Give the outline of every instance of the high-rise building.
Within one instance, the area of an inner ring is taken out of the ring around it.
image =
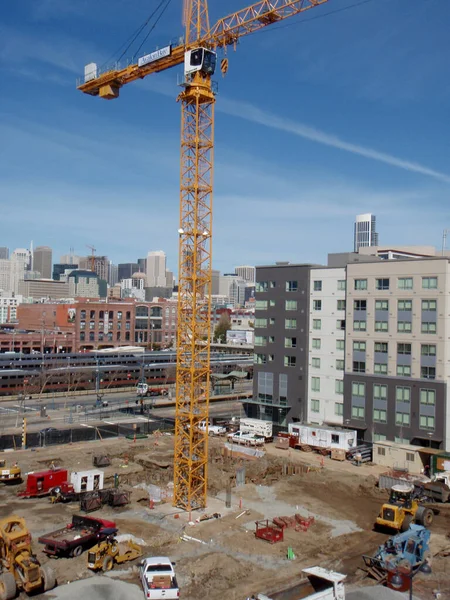
[[[147,270],[147,258],[139,258],[137,259],[138,269],[136,269],[142,273],[146,274]]]
[[[354,252],[358,252],[360,247],[378,246],[378,234],[376,231],[376,216],[369,213],[365,214],[357,215],[354,227]]]
[[[223,295],[227,297],[229,303],[233,305],[236,308],[245,304],[245,296],[246,282],[241,277],[236,274],[225,274],[219,278],[219,295]]]
[[[248,283],[255,283],[255,278],[256,270],[254,266],[247,266],[243,265],[245,266],[239,266],[235,267],[235,273],[238,275]]]
[[[118,263],[118,280],[119,282],[125,279],[130,279],[134,273],[140,271],[138,263]]]
[[[109,264],[108,277],[108,282],[109,286],[114,286],[119,281],[118,276],[118,265],[114,265],[111,261]]]
[[[97,298],[100,296],[99,281],[100,280],[99,276],[91,271],[75,270],[67,278],[70,297]]]
[[[58,281],[62,278],[60,276],[64,274],[66,270],[74,270],[78,269],[78,265],[76,264],[54,264],[53,267],[53,272],[52,274],[53,280]]]
[[[172,271],[166,270],[166,287],[173,288],[174,284],[174,275]]]
[[[0,259],[0,290],[4,290],[2,291],[7,292],[13,291],[10,289],[11,279],[11,261],[8,259]]]
[[[43,279],[51,279],[52,275],[52,249],[47,246],[37,246],[33,252],[33,270],[38,271]]]
[[[5,247],[0,247],[0,260],[10,259],[9,258],[9,248]]]
[[[73,249],[72,248],[70,253],[66,255],[62,255],[60,258],[60,264],[76,264],[79,268],[80,264],[81,257],[73,253]]]
[[[220,272],[219,270],[215,270],[213,269],[211,273],[211,294],[214,295],[219,295],[220,279]]]
[[[153,251],[148,253],[147,260],[147,287],[166,287],[166,254],[162,251]]]
[[[10,262],[10,284],[9,289],[14,295],[19,293],[18,287],[20,281],[24,281],[25,271],[29,270],[31,259],[31,254],[29,250],[21,248],[17,248],[11,255]]]

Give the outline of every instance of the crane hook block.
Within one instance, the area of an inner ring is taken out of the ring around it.
[[[228,70],[228,58],[223,58],[221,61],[220,67],[221,69],[222,75],[225,76]]]

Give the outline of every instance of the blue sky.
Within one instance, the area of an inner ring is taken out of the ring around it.
[[[226,79],[217,74],[214,222],[214,267],[226,273],[237,264],[266,264],[281,260],[324,263],[327,252],[351,250],[353,221],[356,213],[375,212],[382,244],[428,244],[440,246],[443,227],[450,227],[450,149],[448,129],[450,118],[450,80],[448,74],[450,3],[446,0],[373,0],[343,11],[357,0],[330,0],[322,6],[241,40],[236,52],[229,51],[230,66]],[[55,261],[72,246],[81,254],[88,254],[87,243],[116,262],[129,262],[151,250],[165,249],[170,267],[176,270],[178,216],[180,109],[175,101],[178,90],[176,69],[122,87],[120,99],[109,102],[83,95],[74,86],[87,62],[106,62],[157,5],[157,0],[23,0],[3,6],[0,28],[0,65],[2,88],[0,99],[0,246],[28,247],[30,243],[53,246]],[[181,0],[174,0],[140,52],[140,56],[182,35]],[[246,2],[209,0],[211,23],[228,12],[244,7]]]

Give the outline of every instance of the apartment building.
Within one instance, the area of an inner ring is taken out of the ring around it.
[[[450,429],[448,379],[450,375],[448,364],[450,345],[449,313],[450,270],[448,258],[432,258],[347,264],[345,371],[344,380],[344,424],[359,431],[359,436],[366,441],[393,441],[450,450]]]
[[[345,330],[345,317],[346,273],[345,268],[324,268],[311,268],[309,286],[310,292],[308,334],[307,340],[308,356],[308,381],[306,421],[310,423],[342,425],[343,421],[344,393]]]

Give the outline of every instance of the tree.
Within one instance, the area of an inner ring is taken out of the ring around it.
[[[225,343],[227,331],[231,329],[231,321],[228,312],[221,313],[221,315],[218,323],[214,331],[214,342]]]

